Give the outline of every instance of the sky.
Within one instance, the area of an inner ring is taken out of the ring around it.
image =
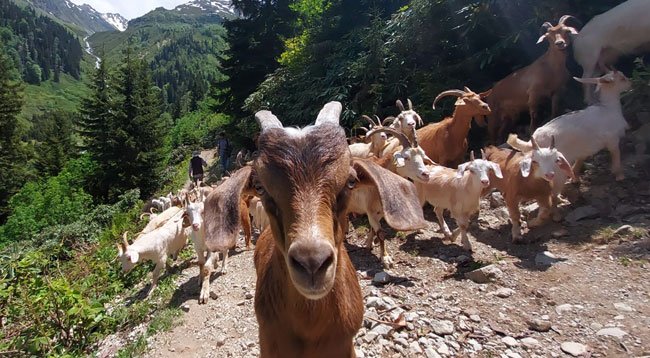
[[[172,9],[178,5],[188,2],[188,0],[69,0],[72,2],[79,5],[86,3],[92,6],[96,10],[102,13],[118,13],[130,20],[138,17],[158,7],[164,7],[168,9]]]

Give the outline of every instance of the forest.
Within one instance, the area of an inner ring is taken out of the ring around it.
[[[214,147],[217,133],[225,129],[237,146],[254,149],[253,137],[258,130],[252,113],[270,108],[287,125],[309,125],[325,102],[336,100],[343,103],[342,123],[351,134],[361,125],[360,115],[396,115],[395,101],[410,99],[426,123],[438,121],[452,110],[449,104],[433,110],[430,104],[440,91],[467,86],[477,92],[489,89],[496,81],[532,62],[546,50],[546,44],[536,44],[541,24],[570,13],[583,23],[623,1],[612,0],[232,0],[241,17],[216,25],[201,25],[200,31],[187,31],[187,24],[178,23],[165,30],[141,19],[143,27],[130,36],[114,37],[98,68],[83,74],[80,68],[82,49],[78,39],[57,23],[4,1],[0,5],[0,100],[0,286],[0,353],[42,356],[91,354],[98,341],[115,331],[127,329],[155,316],[165,322],[180,312],[165,305],[173,289],[170,277],[152,300],[125,305],[115,304],[152,270],[146,264],[127,276],[121,273],[115,259],[115,245],[124,231],[138,232],[138,216],[146,200],[179,187],[186,180],[189,155],[193,150]],[[73,112],[52,110],[32,116],[27,124],[19,120],[26,85],[58,78],[60,71],[89,84],[82,101]],[[626,111],[650,111],[650,69],[642,60],[626,59],[620,65],[632,79],[635,90],[625,98]],[[572,83],[562,102],[563,108],[576,109],[583,105],[580,85]],[[173,38],[152,57],[139,56],[154,43],[147,38],[164,34]],[[471,146],[480,146],[486,134],[484,128],[473,128]],[[138,355],[147,344],[145,335],[123,356]],[[580,68],[572,60],[567,65],[574,76],[580,76]]]

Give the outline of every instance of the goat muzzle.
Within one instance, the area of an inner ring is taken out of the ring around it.
[[[325,296],[331,289],[334,282],[336,267],[336,255],[334,249],[330,243],[324,240],[311,240],[303,242],[296,242],[291,245],[287,253],[287,258],[290,275],[298,291],[304,296],[309,299],[316,300]]]

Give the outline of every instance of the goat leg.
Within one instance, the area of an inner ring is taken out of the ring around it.
[[[511,233],[512,237],[512,242],[517,243],[521,241],[521,222],[519,206],[518,202],[507,202],[506,204],[509,214],[512,225]]]
[[[621,164],[620,148],[618,143],[612,143],[607,147],[611,155],[612,164],[611,169],[615,175],[616,181],[621,181],[625,179],[625,178]]]
[[[227,262],[229,250],[228,251],[227,249],[222,252],[223,257],[222,262],[221,273],[222,275],[227,273]]]
[[[147,292],[146,297],[150,296],[157,285],[158,278],[159,278],[162,271],[166,264],[166,256],[163,260],[159,260],[156,265],[152,273],[152,283],[148,291]]]
[[[199,261],[200,275],[200,281],[201,287],[199,299],[199,304],[204,304],[208,302],[210,295],[210,278],[212,270],[214,266],[214,261],[218,254],[214,252],[208,252],[207,259],[204,264]]]
[[[380,229],[380,230],[377,231],[377,237],[379,242],[381,259],[384,268],[391,268],[394,266],[394,262],[391,256],[388,254],[385,243],[385,235],[384,231]]]
[[[455,237],[452,237],[452,234],[444,218],[444,208],[438,207],[434,207],[434,211],[439,222],[440,229],[443,233],[446,239],[453,241],[454,241]]]

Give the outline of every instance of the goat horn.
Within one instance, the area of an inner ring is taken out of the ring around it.
[[[149,213],[142,213],[139,218],[140,221],[142,221],[143,217],[152,215]]]
[[[569,20],[567,19],[572,19],[579,23],[580,25],[580,21],[578,19],[571,15],[564,15],[559,19],[558,24],[563,25],[565,24],[565,21]]]
[[[401,100],[398,99],[396,102],[396,105],[400,111],[405,111],[405,109],[401,101]]]
[[[464,90],[466,93],[471,92],[473,92],[466,86],[464,86]]]
[[[534,150],[539,150],[539,147],[537,143],[533,137],[531,135],[531,143],[533,147]]]
[[[404,148],[408,148],[412,147],[412,145],[408,138],[404,133],[400,132],[388,127],[381,127],[379,128],[373,129],[367,133],[367,137],[369,137],[374,134],[381,132],[389,133],[396,137],[400,142],[400,143]]]
[[[355,128],[358,130],[362,130],[367,133],[369,130],[368,128],[361,126]]]
[[[481,157],[484,161],[486,159],[486,155],[484,150],[485,149],[481,148]]]
[[[432,108],[435,109],[435,105],[439,99],[440,99],[447,96],[451,96],[462,97],[465,93],[464,91],[455,89],[457,90],[448,90],[441,93],[435,98],[433,103]]]
[[[339,121],[342,110],[342,106],[340,102],[336,101],[331,101],[324,105],[320,111],[317,117],[315,124],[317,126],[327,122],[332,124],[339,125]]]
[[[365,120],[374,127],[378,125],[379,122],[375,123],[373,119],[370,117],[366,115],[362,115],[362,118]]]
[[[413,146],[417,148],[419,145],[417,137],[417,132],[415,128],[416,127],[411,127],[413,134]]]
[[[551,136],[551,140],[550,149],[554,149],[555,147],[555,137],[553,136]]]
[[[383,120],[382,125],[386,126],[388,123],[390,126],[395,119],[396,118],[392,116],[388,116],[390,117],[387,117]]]
[[[470,152],[470,161],[474,161],[475,159],[474,151],[472,149]]]
[[[255,118],[259,125],[262,131],[263,132],[269,129],[274,128],[283,128],[282,124],[276,116],[271,112],[267,110],[258,111],[255,115]]]
[[[411,100],[407,98],[407,102],[408,104],[409,110],[412,110],[413,108]]]
[[[382,126],[382,122],[379,116],[378,115],[374,115],[375,118],[377,122],[377,126],[380,127]]]
[[[123,243],[125,247],[125,248],[129,246],[129,244],[127,238],[128,231],[124,232],[122,237]]]

